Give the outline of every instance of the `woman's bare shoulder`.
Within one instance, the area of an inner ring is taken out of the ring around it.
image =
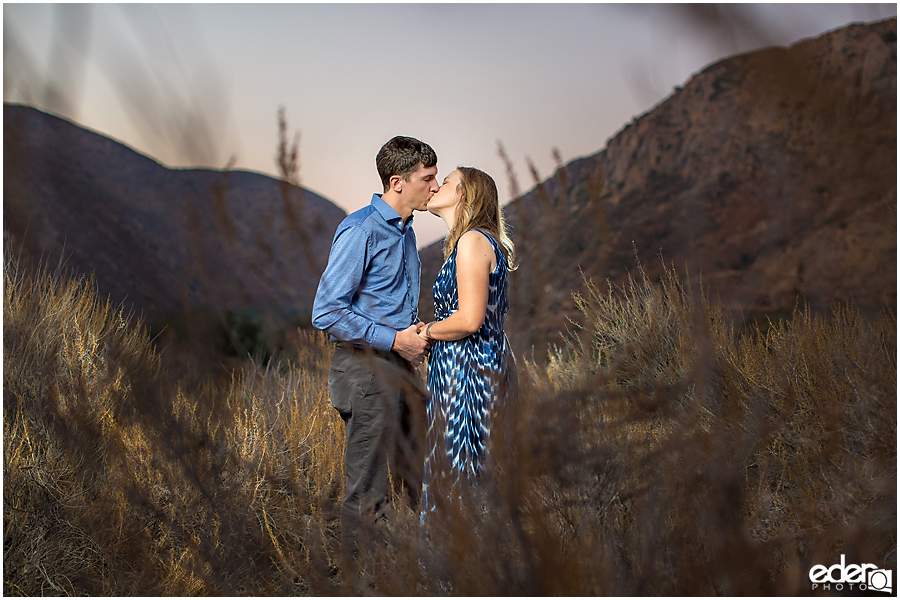
[[[457,245],[457,252],[458,262],[474,261],[478,263],[484,262],[485,265],[493,265],[495,257],[493,246],[487,237],[482,233],[476,230],[470,230],[459,238]]]
[[[471,229],[465,233],[459,238],[458,245],[461,250],[464,246],[467,250],[474,251],[488,251],[493,252],[493,247],[487,236],[479,230]]]

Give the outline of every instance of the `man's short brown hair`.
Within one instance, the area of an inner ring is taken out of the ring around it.
[[[376,165],[385,191],[387,191],[391,177],[396,175],[407,181],[412,174],[420,168],[429,168],[437,165],[437,155],[429,145],[414,138],[402,136],[396,136],[383,145],[376,157]]]

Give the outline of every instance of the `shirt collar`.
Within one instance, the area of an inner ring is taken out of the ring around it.
[[[374,193],[372,197],[371,204],[379,213],[386,222],[393,225],[403,232],[405,230],[402,218],[393,207],[392,207],[382,198],[381,194]],[[406,224],[407,227],[411,225],[413,220],[412,214]]]

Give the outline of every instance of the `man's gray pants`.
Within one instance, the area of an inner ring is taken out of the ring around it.
[[[337,343],[332,361],[329,383],[332,405],[337,409],[345,423],[346,445],[344,458],[345,492],[341,515],[341,537],[345,551],[355,557],[359,530],[367,523],[373,523],[384,511],[392,489],[408,499],[415,510],[421,490],[424,463],[425,391],[419,372],[397,353],[355,348],[350,344]]]

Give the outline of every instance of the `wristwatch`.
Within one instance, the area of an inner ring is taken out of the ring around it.
[[[430,334],[430,330],[432,326],[437,322],[433,321],[427,325],[425,331],[425,337],[429,339],[433,339]]]

